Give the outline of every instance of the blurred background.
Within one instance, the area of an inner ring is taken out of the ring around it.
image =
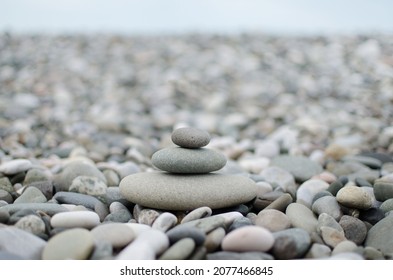
[[[81,145],[98,161],[111,157],[125,157],[123,151],[132,151],[126,156],[138,161],[138,155],[150,145],[150,152],[164,145],[174,127],[190,125],[207,130],[221,141],[214,143],[231,158],[236,159],[257,151],[261,141],[272,140],[285,152],[308,155],[332,147],[340,147],[354,153],[366,150],[393,152],[393,56],[393,1],[334,0],[324,1],[302,0],[188,0],[112,0],[57,1],[45,0],[0,0],[0,134],[3,153],[15,157],[46,156]]]
[[[0,5],[0,29],[21,32],[103,32],[133,34],[143,34],[199,32],[223,32],[228,33],[254,31],[272,33],[311,34],[362,32],[393,32],[393,20],[391,14],[393,7],[392,1],[386,0],[369,1],[365,0],[325,0],[321,1],[305,0],[243,0],[190,0],[186,1],[178,0],[115,0],[111,1],[99,0],[70,0],[66,1],[36,0],[1,0]]]

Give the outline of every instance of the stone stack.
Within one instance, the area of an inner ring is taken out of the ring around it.
[[[125,198],[134,203],[147,207],[168,210],[191,210],[203,206],[207,206],[213,209],[229,207],[250,201],[256,197],[256,184],[249,178],[239,175],[230,175],[213,173],[226,165],[226,158],[219,152],[204,147],[210,142],[210,136],[207,132],[193,128],[179,128],[172,133],[172,142],[178,146],[162,149],[153,154],[152,159],[153,165],[162,171],[129,175],[120,182],[120,191]]]

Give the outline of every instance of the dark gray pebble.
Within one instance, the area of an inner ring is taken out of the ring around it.
[[[37,211],[41,211],[51,216],[52,216],[57,213],[69,211],[67,208],[58,204],[52,203],[20,203],[18,204],[12,204],[4,206],[3,205],[4,209],[8,210],[11,215],[16,212],[27,209],[28,210]]]
[[[361,245],[365,239],[367,235],[367,228],[363,221],[355,217],[345,215],[340,218],[339,223],[343,229],[345,234],[345,236],[348,240],[352,241],[358,245]]]
[[[326,190],[325,191],[321,191],[316,194],[313,198],[312,200],[312,204],[314,204],[315,201],[322,197],[327,196],[333,196],[332,193]]]
[[[52,199],[54,191],[54,187],[52,181],[36,181],[38,182],[33,182],[28,185],[31,186],[35,187],[41,191],[42,193],[46,198],[48,200]]]
[[[385,215],[384,211],[378,208],[371,208],[371,209],[360,211],[359,218],[360,219],[373,225],[375,224],[385,217]]]
[[[5,224],[7,223],[10,217],[10,215],[8,211],[4,209],[3,210],[0,206],[0,223]]]
[[[170,244],[174,244],[174,243],[183,238],[185,238],[189,237],[193,239],[197,247],[198,246],[203,245],[204,241],[205,241],[206,237],[205,233],[201,230],[200,229],[183,224],[175,227],[166,232],[166,234],[169,238]]]
[[[358,186],[373,187],[372,184],[363,178],[359,177],[358,176],[355,180],[355,184]]]
[[[339,180],[336,181],[330,184],[327,190],[329,192],[333,195],[336,196],[336,195],[340,189],[344,187],[344,184]]]
[[[298,228],[292,228],[273,233],[274,239],[275,237],[275,242],[272,249],[273,256],[277,259],[284,259],[282,260],[291,259],[295,259],[303,257],[307,252],[311,244],[311,239],[309,233],[305,230]]]
[[[239,205],[238,206],[225,208],[215,209],[212,211],[212,215],[215,215],[223,213],[232,212],[239,212],[243,215],[245,216],[246,215],[249,213],[250,209],[249,207],[243,204]]]

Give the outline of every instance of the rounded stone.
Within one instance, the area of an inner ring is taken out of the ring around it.
[[[199,219],[211,216],[212,212],[212,209],[209,207],[203,206],[205,207],[200,207],[189,212],[181,221],[182,224],[190,221]]]
[[[390,182],[384,181],[380,179],[380,180],[375,181],[374,186],[374,192],[375,198],[379,201],[383,202],[389,199],[393,198],[393,182]]]
[[[134,232],[131,228],[126,225],[122,223],[108,223],[104,224],[101,224],[95,227],[91,230],[95,243],[108,243],[112,245],[112,247],[118,249],[126,246],[134,240],[136,236]]]
[[[388,212],[393,210],[393,198],[389,198],[391,199],[386,200],[380,205],[380,209],[385,213],[389,213]]]
[[[15,227],[19,228],[26,231],[36,235],[43,234],[45,231],[45,224],[43,220],[39,217],[35,215],[28,215],[24,217],[18,220],[18,221],[15,225]]]
[[[311,239],[309,233],[303,229],[297,228],[286,229],[278,232],[273,233],[273,235],[275,240],[274,245],[272,251],[274,256],[278,259],[294,259],[302,257],[305,255],[311,244]]]
[[[340,206],[337,201],[335,197],[331,196],[323,196],[315,201],[312,206],[312,211],[318,216],[323,213],[327,213],[328,214],[338,221],[342,216],[343,214]]]
[[[332,248],[336,247],[337,245],[343,241],[347,240],[346,239],[344,232],[331,227],[323,226],[320,228],[321,234],[321,236],[326,245],[330,246]]]
[[[188,148],[198,148],[203,147],[209,144],[211,138],[208,132],[199,129],[188,127],[182,127],[184,128],[179,128],[173,131],[171,138],[173,143],[181,147]]]
[[[141,173],[127,176],[121,182],[119,187],[122,195],[128,200],[136,204],[159,209],[172,210],[192,210],[203,206],[207,206],[213,209],[228,207],[251,201],[256,195],[256,187],[255,182],[248,178],[240,175],[209,174],[197,175],[178,175],[159,172],[153,172],[151,173]]]
[[[275,232],[283,230],[291,227],[291,223],[289,218],[282,212],[274,209],[266,209],[259,212],[257,217],[255,221],[255,225],[263,227],[268,229],[272,232]]]
[[[298,203],[291,203],[287,208],[286,210],[286,214],[290,220],[293,227],[296,227],[301,228],[305,230],[310,233],[311,233],[317,230],[316,229],[318,222],[313,212],[309,208],[302,204]]]
[[[57,192],[64,191],[68,191],[74,179],[79,176],[88,176],[97,178],[106,183],[106,179],[104,175],[98,168],[93,165],[79,161],[75,161],[70,163],[66,165],[61,173],[54,177],[54,185]]]
[[[161,214],[153,221],[152,228],[155,229],[160,230],[164,232],[168,231],[168,230],[176,225],[178,221],[178,219],[174,214],[167,212],[165,212]]]
[[[6,201],[6,202],[10,204],[14,202],[12,195],[8,192],[4,190],[0,189],[0,200]]]
[[[303,204],[308,207],[311,207],[314,196],[318,193],[325,190],[329,187],[329,184],[319,179],[311,179],[302,183],[299,187],[296,194],[297,199],[296,202],[299,203]]]
[[[66,230],[57,234],[50,239],[43,250],[42,257],[43,260],[81,260],[88,259],[94,248],[94,242],[93,235],[86,229],[77,228],[75,229]]]
[[[222,241],[221,246],[224,251],[242,252],[253,251],[268,252],[273,246],[274,242],[274,238],[272,233],[268,230],[264,228],[256,226],[245,226],[240,228],[233,231],[226,235]]]
[[[96,226],[100,223],[100,219],[97,213],[90,211],[71,211],[69,212],[57,213],[52,217],[50,222],[52,227],[57,228],[57,227],[62,228],[74,228],[78,227],[83,228],[90,229]]]
[[[373,199],[372,197],[368,192],[361,188],[356,186],[345,186],[345,187],[339,190],[336,196],[337,201],[341,204],[347,207],[366,210],[372,207],[373,203]]]
[[[100,179],[95,177],[89,176],[85,176],[81,175],[73,179],[71,186],[69,187],[69,191],[98,197],[102,197],[106,195],[107,187],[107,185]]]
[[[309,159],[303,156],[281,155],[276,157],[271,161],[271,165],[280,167],[286,170],[292,174],[298,182],[303,182],[318,174],[322,172],[323,170],[320,164]]]
[[[195,248],[195,243],[193,239],[191,238],[183,238],[178,241],[169,248],[161,255],[159,259],[162,260],[183,260],[188,258],[191,254]]]
[[[202,245],[205,241],[206,237],[206,234],[200,229],[183,224],[173,228],[166,232],[166,234],[169,238],[170,244],[172,244],[183,238],[191,238],[196,242],[194,243],[198,246]]]
[[[225,230],[223,227],[219,227],[215,229],[208,234],[207,235],[204,243],[204,247],[206,247],[207,251],[208,252],[212,252],[216,251],[219,247],[222,241],[226,234]]]
[[[216,171],[224,167],[226,163],[226,159],[224,155],[214,150],[205,148],[191,149],[182,148],[178,147],[173,147],[160,150],[154,153],[152,157],[152,164],[156,167],[164,171],[175,173],[192,173],[190,174],[207,173]]]
[[[33,165],[30,160],[24,159],[16,159],[0,164],[0,173],[2,173],[6,175],[11,175],[16,174],[20,172],[23,172],[31,168],[32,168]]]
[[[385,254],[393,254],[393,238],[392,240],[393,232],[393,215],[387,215],[387,216],[374,225],[368,232],[367,237],[365,241],[365,246],[369,246],[377,249],[381,251]]]
[[[352,241],[358,245],[361,245],[365,239],[367,235],[367,228],[363,221],[355,217],[345,215],[340,218],[339,223],[343,229],[345,234],[345,236],[348,240]]]
[[[24,190],[24,191],[14,202],[14,204],[23,203],[43,203],[47,202],[47,200],[43,193],[38,189],[35,187],[29,187]]]

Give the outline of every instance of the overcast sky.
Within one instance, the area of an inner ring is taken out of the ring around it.
[[[236,32],[251,31],[289,33],[316,33],[359,32],[386,32],[393,33],[393,0],[220,0],[0,0],[0,31],[35,32],[103,32],[130,33],[173,33],[194,31],[195,32]]]

